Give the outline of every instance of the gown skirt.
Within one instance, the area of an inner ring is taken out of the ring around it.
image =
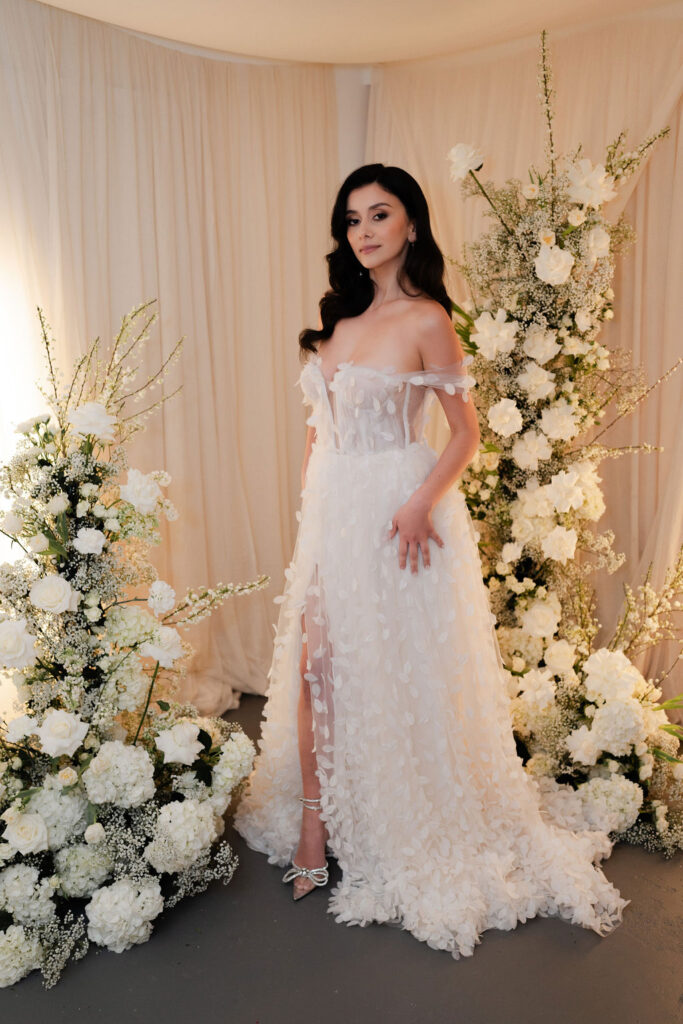
[[[438,455],[423,438],[398,447],[338,447],[326,442],[322,416],[332,417],[321,373],[307,376],[318,436],[311,451],[301,500],[298,532],[280,603],[259,751],[235,816],[235,826],[250,848],[266,854],[271,865],[288,866],[298,846],[302,811],[297,722],[302,644],[306,640],[313,713],[313,735],[329,846],[341,870],[341,880],[328,893],[327,911],[346,925],[390,923],[456,958],[470,956],[485,929],[510,929],[534,916],[555,916],[606,935],[620,923],[627,903],[598,866],[614,845],[604,831],[571,831],[543,816],[539,786],[525,770],[514,741],[507,682],[482,571],[475,530],[461,490],[453,485],[432,509],[432,521],[445,546],[429,541],[431,568],[398,567],[399,533],[388,539],[392,517],[432,470]]]

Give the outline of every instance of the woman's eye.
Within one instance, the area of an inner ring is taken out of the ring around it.
[[[347,227],[352,226],[357,223],[357,218],[351,218],[346,221]],[[373,216],[383,219],[387,216],[386,212],[381,212],[381,211]]]

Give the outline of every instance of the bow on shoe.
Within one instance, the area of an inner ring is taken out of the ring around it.
[[[295,878],[301,876],[308,878],[317,886],[322,886],[326,884],[328,880],[328,863],[321,867],[311,868],[302,867],[292,862],[292,866],[287,871],[282,878],[282,882],[287,882],[291,881]]]

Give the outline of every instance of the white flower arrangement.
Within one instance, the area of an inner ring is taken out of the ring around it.
[[[238,860],[222,836],[224,814],[253,764],[254,745],[235,724],[198,715],[195,707],[172,699],[193,649],[178,632],[203,618],[227,598],[267,586],[268,575],[249,583],[190,590],[180,600],[143,555],[144,546],[159,542],[159,515],[175,520],[177,513],[161,491],[171,480],[163,470],[145,474],[129,468],[127,484],[118,481],[127,464],[126,443],[163,399],[132,415],[126,412],[128,400],[137,401],[162,379],[164,368],[141,385],[135,381],[138,350],[155,318],[145,303],[127,316],[106,360],[98,359],[98,342],[77,362],[70,384],[62,386],[43,314],[39,311],[51,385],[42,393],[51,411],[19,424],[16,454],[0,470],[0,487],[13,506],[0,520],[0,528],[20,549],[23,557],[0,566],[0,670],[11,671],[22,710],[12,721],[0,722],[0,913],[11,922],[0,934],[0,987],[11,985],[39,967],[48,986],[55,984],[69,958],[78,959],[92,942],[119,952],[148,939],[159,913],[218,878],[229,883]],[[146,596],[127,597],[128,587],[146,587]],[[178,345],[164,367],[176,360]]]
[[[683,729],[668,720],[667,710],[683,706],[683,695],[660,703],[662,679],[645,680],[632,659],[663,639],[682,639],[673,615],[683,607],[683,548],[658,593],[649,584],[650,568],[637,596],[627,586],[625,607],[612,639],[596,650],[594,641],[599,629],[587,576],[602,568],[613,574],[625,558],[612,550],[613,532],[597,533],[592,527],[606,510],[597,469],[601,459],[625,454],[598,441],[610,426],[632,410],[682,363],[683,357],[650,388],[625,352],[609,349],[598,341],[603,323],[613,318],[615,258],[636,236],[623,218],[612,224],[602,210],[669,127],[653,134],[633,152],[623,152],[624,132],[608,147],[604,162],[595,164],[579,152],[560,157],[554,151],[551,73],[543,31],[538,82],[547,134],[548,171],[529,170],[529,184],[513,178],[500,188],[476,176],[486,159],[473,145],[457,144],[448,152],[452,180],[461,182],[463,196],[484,196],[495,225],[464,251],[464,259],[455,262],[470,290],[471,300],[455,305],[456,329],[473,363],[482,436],[481,448],[463,476],[463,491],[480,536],[482,563],[508,683],[515,733],[529,774],[541,781],[545,800],[575,828],[608,828],[668,854],[683,847]],[[618,413],[587,445],[579,436],[599,424],[613,399]],[[628,447],[629,452],[654,450],[649,444]]]

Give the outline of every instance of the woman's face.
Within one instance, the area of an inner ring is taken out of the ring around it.
[[[372,270],[389,261],[399,259],[402,264],[407,244],[415,239],[415,225],[408,218],[406,209],[398,197],[388,192],[377,183],[371,183],[351,191],[348,197],[346,214],[347,238],[354,253],[362,266]]]

